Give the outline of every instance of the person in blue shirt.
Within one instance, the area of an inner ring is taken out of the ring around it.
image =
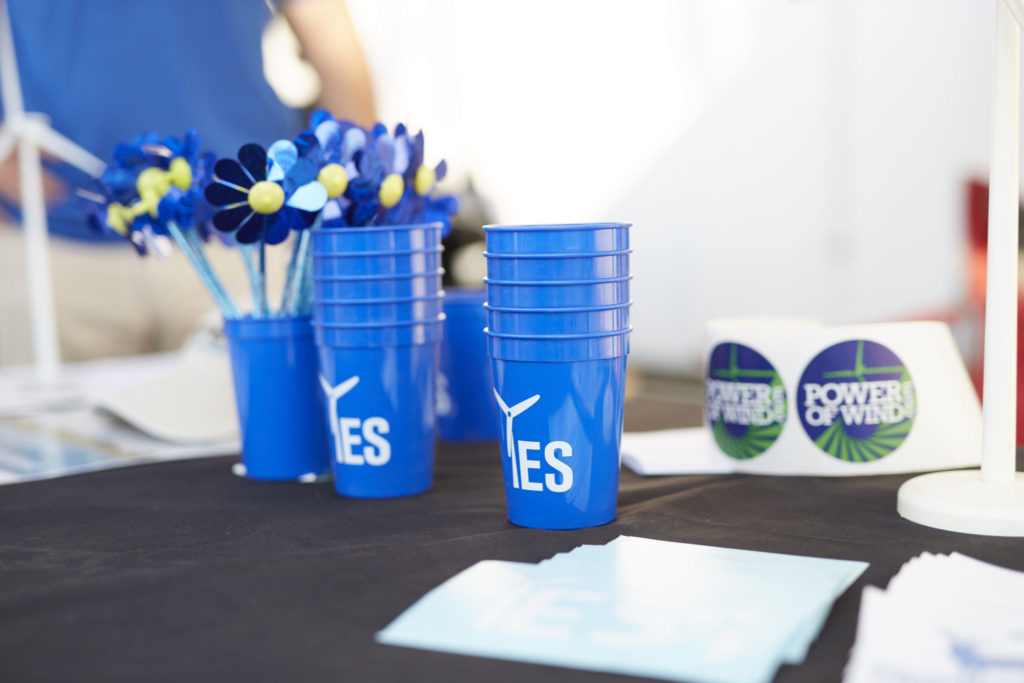
[[[302,114],[283,105],[264,78],[260,39],[274,11],[281,11],[299,40],[304,57],[320,75],[321,92],[317,105],[367,126],[375,120],[371,79],[343,0],[294,0],[273,5],[257,0],[175,0],[171,2],[142,2],[135,0],[0,0],[9,10],[26,111],[48,114],[53,128],[102,159],[107,159],[116,144],[145,130],[180,136],[193,127],[201,133],[204,147],[230,158],[244,142],[269,142],[294,135],[302,126]],[[90,232],[73,190],[92,186],[84,172],[47,160],[45,177],[55,295],[63,359],[67,360],[176,347],[211,303],[180,255],[160,263],[138,262],[133,249]],[[12,340],[24,325],[17,324],[24,295],[21,237],[16,227],[0,224],[0,364],[21,360],[28,342]],[[13,154],[0,165],[0,206],[16,217],[19,192],[17,160]],[[212,254],[236,297],[245,298],[244,275],[231,253]]]

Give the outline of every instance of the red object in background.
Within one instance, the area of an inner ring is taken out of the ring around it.
[[[967,210],[969,245],[969,276],[968,291],[970,305],[974,319],[980,322],[977,327],[978,343],[974,346],[977,350],[975,357],[968,360],[968,369],[978,394],[982,396],[983,378],[983,349],[986,278],[987,271],[988,185],[979,181],[969,181],[967,188]],[[1016,441],[1018,445],[1024,444],[1024,344],[1024,326],[1024,301],[1018,285],[1017,341],[1017,361],[1016,376],[1017,392]]]

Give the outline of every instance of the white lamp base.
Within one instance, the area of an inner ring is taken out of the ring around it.
[[[1013,481],[1005,484],[983,482],[979,470],[959,470],[933,473],[916,477],[904,483],[898,491],[897,510],[902,517],[919,524],[955,532],[995,536],[1024,537],[1024,473],[1017,473]]]

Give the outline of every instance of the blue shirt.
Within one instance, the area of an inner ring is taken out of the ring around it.
[[[262,0],[8,0],[26,112],[47,113],[54,128],[100,158],[107,161],[116,144],[149,129],[163,135],[183,136],[190,127],[199,130],[204,147],[222,156],[232,156],[244,142],[268,145],[276,139],[294,136],[301,124],[298,113],[284,106],[266,82],[262,70],[261,35],[271,13]],[[64,204],[51,208],[49,216],[50,234],[95,239],[73,194]],[[88,175],[62,164],[55,171],[68,183],[69,189],[94,187]]]

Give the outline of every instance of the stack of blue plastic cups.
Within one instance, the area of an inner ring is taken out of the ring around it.
[[[435,430],[434,396],[442,315],[441,223],[428,224],[325,228],[313,230],[311,246],[314,292],[313,324],[333,454],[331,461],[337,493],[360,498],[381,498],[411,495],[428,490],[432,486]]]
[[[629,224],[618,223],[517,226],[484,226],[487,237],[487,339],[502,430],[503,467],[509,521],[521,526],[550,529],[568,529],[595,526],[611,522],[616,514],[626,363],[629,346],[629,280]]]

